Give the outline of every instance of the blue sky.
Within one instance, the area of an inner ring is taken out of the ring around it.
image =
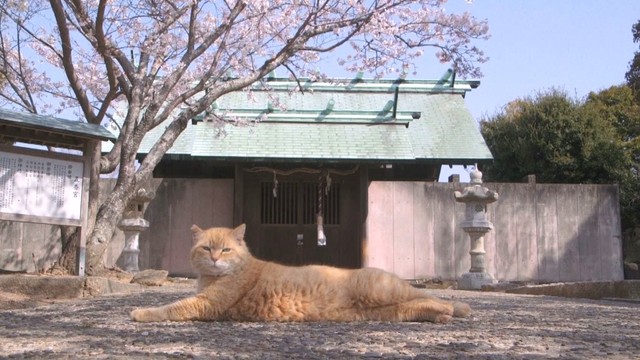
[[[480,42],[480,46],[491,59],[481,67],[484,74],[480,87],[468,95],[466,102],[475,117],[490,116],[511,100],[534,94],[538,91],[554,87],[566,90],[570,94],[582,98],[591,91],[596,91],[622,83],[630,61],[640,44],[633,44],[631,28],[640,18],[640,1],[634,0],[528,0],[475,0],[471,5],[462,0],[450,0],[445,9],[449,11],[467,10],[477,18],[488,19],[492,37],[488,41]],[[442,71],[431,72],[426,65],[421,64],[421,76],[439,76]]]
[[[633,56],[640,45],[632,42],[631,26],[640,19],[640,0],[475,0],[470,4],[463,0],[450,0],[444,7],[450,12],[468,11],[478,19],[488,19],[491,39],[477,43],[491,59],[482,66],[483,76],[480,87],[467,94],[466,103],[476,120],[493,115],[510,101],[552,88],[563,89],[573,96],[581,99],[591,91],[597,91],[625,82],[624,75]],[[419,78],[438,78],[447,69],[446,65],[437,64],[433,58],[425,57],[419,65]],[[467,172],[458,168],[453,171],[461,174],[461,180],[468,179]],[[446,179],[452,171],[443,171],[441,180]]]
[[[456,13],[467,11],[479,19],[488,19],[491,39],[477,42],[490,59],[482,67],[483,75],[480,87],[466,95],[466,104],[476,120],[493,115],[510,101],[553,88],[561,89],[578,98],[582,98],[592,91],[597,91],[623,83],[629,62],[640,45],[632,42],[631,26],[640,19],[640,0],[475,0],[471,2],[464,0],[450,0],[445,5],[446,11]],[[438,79],[448,68],[449,64],[440,64],[434,56],[425,56],[417,64],[418,70],[417,79]],[[468,181],[468,173],[463,169],[457,166],[454,170],[445,169],[441,175],[440,181],[446,180],[451,173],[460,173],[462,181]],[[336,66],[330,75],[337,76],[349,76]]]

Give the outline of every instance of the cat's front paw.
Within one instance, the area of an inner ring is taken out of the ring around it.
[[[465,317],[469,315],[472,311],[469,305],[465,303],[461,302],[455,302],[453,305],[454,309],[453,316],[456,317]]]
[[[452,318],[450,315],[444,314],[439,314],[438,316],[437,314],[433,320],[434,323],[441,324],[445,324],[451,322]]]
[[[148,322],[161,321],[154,314],[153,309],[136,309],[132,311],[131,310],[130,316],[133,321],[140,322]]]

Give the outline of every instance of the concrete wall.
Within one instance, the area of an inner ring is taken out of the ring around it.
[[[12,271],[22,271],[35,272],[41,269],[49,268],[60,255],[61,250],[60,241],[60,226],[34,224],[18,222],[0,221],[0,269]]]
[[[194,223],[203,229],[220,226],[229,227],[233,226],[234,181],[230,179],[163,179],[156,190],[156,196],[146,209],[145,217],[150,223],[150,229],[140,234],[140,251],[139,264],[141,269],[153,268],[169,270],[172,275],[188,275],[192,273],[189,257],[189,252],[192,245],[191,227]]]
[[[623,278],[619,209],[617,187],[604,185],[496,184],[489,183],[484,185],[500,194],[500,200],[488,206],[489,216],[495,227],[485,238],[487,270],[500,280],[539,281],[618,280]],[[404,278],[432,278],[455,279],[470,268],[469,238],[458,226],[464,217],[464,204],[455,203],[453,192],[469,185],[462,183],[376,182],[369,184],[368,195],[369,205],[363,249],[363,265],[379,267],[393,272]],[[140,268],[167,269],[174,275],[190,275],[189,252],[191,245],[191,225],[196,224],[202,228],[233,225],[233,204],[234,182],[230,179],[172,179],[155,181],[156,197],[146,209],[145,218],[150,221],[151,228],[140,235]],[[59,254],[59,231],[57,227],[22,223],[0,222],[0,269],[35,271],[32,252],[40,268],[50,266]],[[105,257],[106,264],[110,266],[117,263],[124,244],[122,231],[117,230]],[[100,186],[107,191],[113,185],[110,179]]]
[[[617,187],[608,185],[503,184],[488,183],[484,186],[499,193],[500,200],[488,206],[488,215],[495,228],[485,236],[487,270],[499,280],[518,281],[555,281],[620,280],[623,276],[619,207]],[[455,279],[470,269],[470,240],[458,225],[464,218],[464,204],[454,202],[453,192],[469,184],[451,183],[393,182],[372,182],[369,187],[369,209],[366,227],[364,265],[382,268],[393,272],[404,278],[434,278]]]
[[[189,179],[156,179],[147,186],[156,190],[156,197],[146,208],[145,217],[151,224],[150,229],[140,234],[140,252],[139,262],[140,268],[168,269],[175,275],[187,275],[191,273],[188,254],[191,247],[191,225],[196,224],[203,228],[215,226],[233,226],[233,180]],[[0,269],[32,272],[36,271],[36,262],[39,269],[48,268],[56,261],[60,254],[60,231],[58,226],[33,224],[17,222],[0,221]],[[105,264],[109,267],[116,265],[122,266],[120,257],[125,244],[123,231],[116,229],[111,242],[105,253]],[[115,179],[102,179],[101,184],[101,196],[105,196],[115,183]]]

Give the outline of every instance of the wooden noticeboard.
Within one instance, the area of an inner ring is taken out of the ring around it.
[[[100,141],[115,141],[116,137],[100,125],[36,114],[16,112],[0,108],[0,220],[51,224],[55,225],[74,226],[79,228],[79,242],[76,271],[79,276],[85,276],[86,239],[88,230],[88,211],[90,180],[93,166],[93,159],[100,150]],[[75,155],[67,152],[39,150],[29,146],[35,145],[77,151],[80,155]],[[28,146],[17,146],[23,144]]]
[[[85,271],[85,253],[90,161],[89,157],[64,153],[38,150],[29,148],[0,145],[0,220],[28,222],[80,227],[80,246],[78,252],[78,259],[77,270],[78,275],[83,276]]]
[[[83,163],[81,157],[55,155],[50,157],[47,152],[37,156],[5,151],[0,151],[0,212],[18,219],[29,219],[44,223],[81,226],[81,217],[83,174]]]

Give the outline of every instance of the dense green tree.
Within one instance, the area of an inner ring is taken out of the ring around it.
[[[481,122],[481,130],[495,158],[495,162],[485,168],[487,179],[503,181],[519,181],[528,174],[536,174],[539,181],[562,183],[593,183],[612,182],[618,179],[613,169],[627,161],[621,143],[615,141],[616,131],[612,124],[602,120],[595,113],[561,91],[552,90],[534,97],[516,100],[507,105],[503,112]],[[604,157],[609,159],[605,165],[601,159]]]
[[[519,181],[526,175],[535,174],[539,182],[554,183],[615,183],[620,185],[620,191],[623,226],[628,227],[637,224],[640,211],[638,203],[639,186],[638,167],[638,137],[640,121],[640,110],[634,101],[631,89],[625,86],[618,86],[596,93],[592,93],[583,101],[572,99],[564,92],[553,90],[539,94],[534,97],[516,100],[507,105],[502,112],[481,121],[481,130],[494,156],[494,162],[483,169],[488,181]]]
[[[636,51],[633,58],[630,62],[628,71],[625,75],[627,82],[628,86],[635,92],[636,99],[640,100],[640,51]],[[640,19],[637,23],[632,26],[632,31],[633,39],[634,43],[640,43]]]
[[[640,226],[640,104],[634,98],[634,93],[629,86],[615,86],[599,92],[589,94],[585,103],[584,107],[593,112],[603,120],[613,125],[616,131],[616,140],[622,144],[628,158],[629,165],[617,169],[620,188],[620,199],[623,225],[627,228],[636,226]]]

